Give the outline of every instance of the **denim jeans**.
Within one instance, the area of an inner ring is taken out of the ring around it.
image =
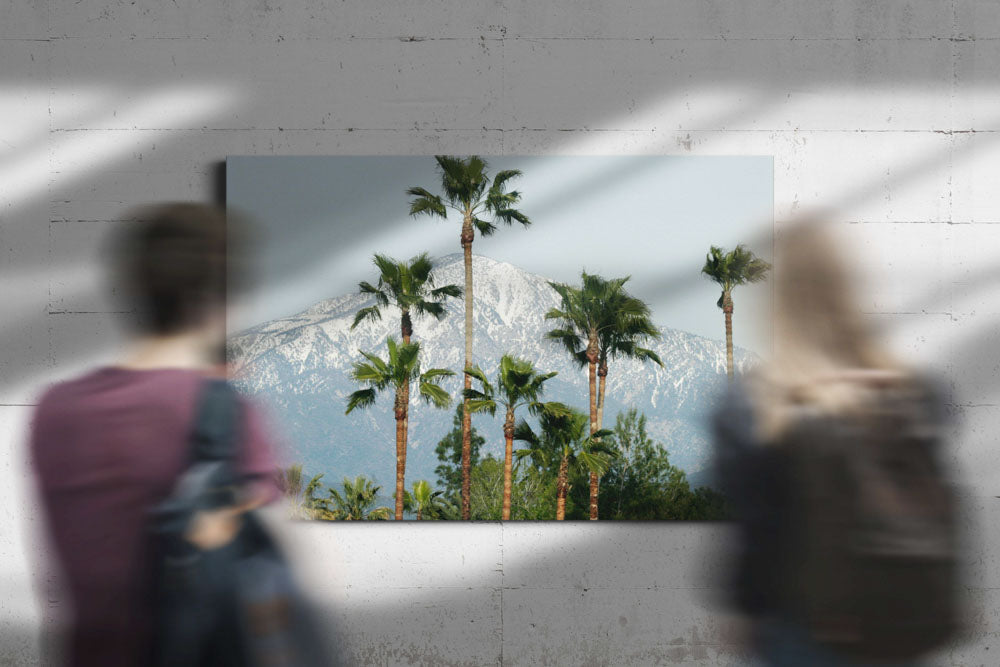
[[[911,661],[888,663],[884,662],[874,663],[859,662],[840,655],[813,641],[802,627],[793,622],[782,620],[769,620],[761,623],[758,636],[758,658],[751,664],[755,667],[914,667],[920,667],[921,662]]]

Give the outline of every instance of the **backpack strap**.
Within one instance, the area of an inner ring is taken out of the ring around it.
[[[237,393],[225,379],[208,379],[203,382],[200,392],[190,439],[189,470],[199,469],[210,471],[211,479],[202,490],[203,502],[209,507],[219,507],[234,503],[239,479],[236,466],[242,412]]]
[[[235,391],[227,380],[211,378],[202,382],[191,438],[191,463],[223,461],[231,461],[235,460],[240,412],[240,405]]]

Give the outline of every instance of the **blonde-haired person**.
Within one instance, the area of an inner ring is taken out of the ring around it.
[[[825,666],[877,664],[910,665],[924,653],[950,638],[956,624],[954,596],[954,499],[940,466],[939,451],[946,404],[939,385],[895,360],[865,317],[854,292],[855,273],[843,252],[843,244],[827,224],[810,221],[790,226],[776,236],[773,282],[773,350],[770,358],[731,385],[714,417],[716,477],[733,505],[738,537],[728,589],[732,605],[743,614],[750,628],[751,647],[766,664]]]

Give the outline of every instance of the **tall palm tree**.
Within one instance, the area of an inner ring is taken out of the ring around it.
[[[505,412],[503,429],[505,440],[504,481],[502,507],[502,520],[510,520],[511,509],[513,444],[516,410],[523,406],[536,415],[545,406],[539,401],[544,389],[544,383],[558,373],[539,374],[531,361],[504,354],[500,361],[496,387],[489,382],[484,372],[479,367],[467,368],[465,373],[479,381],[482,390],[464,389],[463,396],[468,400],[469,412],[487,412],[494,416],[499,406]]]
[[[494,175],[491,181],[487,173],[488,163],[479,156],[464,158],[448,156],[436,156],[443,196],[434,194],[422,187],[410,187],[406,193],[411,196],[410,216],[424,215],[446,219],[450,208],[462,217],[460,242],[463,249],[465,281],[464,286],[465,308],[465,352],[464,369],[472,367],[473,325],[473,297],[472,246],[477,229],[482,236],[490,236],[496,231],[497,223],[512,224],[517,221],[526,227],[531,224],[529,218],[515,207],[520,202],[520,193],[515,190],[507,191],[507,182],[521,175],[520,170],[501,170]],[[468,408],[468,399],[464,399],[463,413],[462,488],[462,519],[470,519],[471,440],[471,414]],[[471,389],[471,376],[465,376],[464,389]]]
[[[734,376],[732,325],[733,302],[732,292],[736,286],[763,281],[771,267],[769,263],[757,257],[742,243],[730,252],[716,246],[711,246],[701,273],[721,286],[722,292],[716,305],[724,312],[725,323],[727,366],[727,375],[730,381]]]
[[[336,519],[347,521],[374,520],[389,520],[391,510],[387,507],[371,507],[377,503],[377,497],[381,487],[362,475],[353,480],[347,477],[343,478],[343,493],[331,487],[329,488],[331,511]]]
[[[364,321],[380,321],[382,316],[382,309],[391,305],[401,311],[400,333],[404,343],[410,343],[413,330],[412,315],[427,315],[439,320],[445,316],[444,302],[448,297],[461,297],[462,289],[452,284],[436,287],[434,283],[433,264],[425,252],[407,261],[399,261],[385,255],[375,254],[372,260],[380,272],[376,285],[363,281],[359,283],[359,293],[375,296],[375,304],[358,311],[351,326],[352,330]],[[409,384],[404,389],[403,401],[409,403]]]
[[[417,382],[419,395],[426,402],[440,408],[450,405],[450,395],[437,383],[440,378],[456,375],[452,370],[434,368],[420,373],[418,343],[399,343],[391,336],[387,339],[388,359],[384,360],[376,355],[360,351],[368,362],[356,362],[351,373],[352,379],[360,383],[367,384],[367,388],[355,391],[349,397],[345,414],[349,414],[356,408],[367,408],[374,404],[377,394],[390,387],[395,389],[394,415],[396,422],[396,485],[395,520],[402,520],[405,488],[405,471],[408,431],[408,400],[410,383]]]
[[[611,431],[602,429],[595,432],[589,430],[590,421],[586,413],[558,404],[546,404],[552,407],[539,413],[540,433],[536,433],[522,418],[515,428],[514,439],[528,443],[529,447],[517,453],[519,457],[531,456],[539,466],[551,466],[553,455],[559,458],[556,493],[556,520],[564,520],[566,503],[569,487],[569,473],[571,466],[578,466],[590,475],[602,475],[608,470],[613,452],[600,442],[600,438],[612,435]]]
[[[559,327],[547,333],[546,337],[561,343],[577,363],[588,367],[590,419],[591,434],[603,429],[603,416],[609,360],[617,358],[630,358],[642,361],[651,361],[662,367],[662,362],[653,350],[641,347],[641,343],[660,338],[660,332],[652,322],[648,305],[628,293],[624,288],[630,277],[607,279],[583,271],[581,287],[552,282],[548,283],[560,296],[560,306],[549,310],[545,317],[559,321]],[[590,473],[590,520],[598,520],[599,474]]]

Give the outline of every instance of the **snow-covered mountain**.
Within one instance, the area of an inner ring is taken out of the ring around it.
[[[374,304],[370,296],[351,294],[322,301],[298,315],[267,322],[230,337],[230,348],[236,382],[245,393],[264,397],[275,413],[285,439],[310,475],[325,471],[328,482],[338,482],[344,476],[369,475],[388,488],[394,480],[395,456],[391,390],[384,393],[373,408],[344,416],[347,395],[359,387],[348,377],[353,363],[360,359],[359,349],[385,356],[386,335],[399,336],[399,310],[387,307],[380,322],[364,322],[352,331],[350,325],[357,310]],[[627,360],[609,364],[605,425],[612,428],[618,412],[633,405],[647,415],[651,433],[667,446],[672,462],[695,474],[706,465],[709,445],[706,419],[725,384],[725,343],[664,327],[661,340],[650,345],[664,361],[664,369]],[[542,337],[554,324],[543,315],[559,303],[546,278],[489,258],[474,256],[474,360],[492,377],[502,354],[508,353],[534,360],[537,369],[560,373],[546,384],[546,398],[585,408],[588,404],[587,374],[575,365],[561,346]],[[460,371],[463,359],[463,300],[450,298],[444,319],[416,318],[413,340],[422,344],[422,368],[442,367]],[[435,445],[452,427],[453,409],[437,410],[412,397],[406,486],[418,479],[435,480]],[[486,451],[503,452],[502,416],[473,415],[473,425],[487,440]],[[435,284],[463,284],[462,256],[455,254],[436,260]],[[460,373],[442,383],[456,398],[462,382]],[[751,354],[736,350],[737,367],[751,363]]]

